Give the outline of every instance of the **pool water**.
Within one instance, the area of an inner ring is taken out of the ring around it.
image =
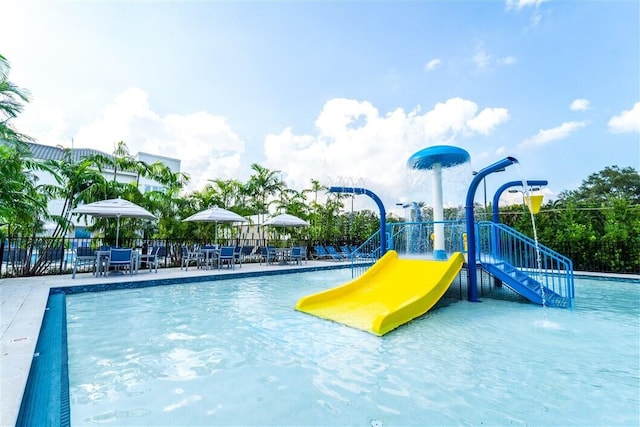
[[[381,337],[293,310],[299,297],[349,281],[349,270],[329,271],[71,295],[67,299],[70,392],[72,425],[154,426],[241,425],[369,426],[448,425],[638,425],[640,421],[640,340],[639,336],[640,284],[576,278],[576,309],[546,309],[535,305],[487,299],[481,303],[457,302],[440,305],[429,313]]]

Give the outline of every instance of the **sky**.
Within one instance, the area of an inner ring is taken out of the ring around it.
[[[547,180],[549,184],[541,189],[546,201],[556,198],[560,192],[578,188],[588,176],[610,166],[640,168],[640,1],[556,1],[552,0],[460,1],[41,1],[10,0],[3,5],[3,23],[0,27],[0,52],[10,63],[9,81],[29,91],[32,99],[12,125],[44,145],[98,149],[111,154],[119,140],[125,142],[131,154],[143,152],[181,159],[181,170],[191,176],[188,191],[199,190],[211,179],[249,179],[252,162],[279,172],[288,186],[300,190],[310,187],[311,178],[324,184],[365,187],[379,196],[391,212],[398,203],[433,202],[433,172],[409,170],[406,160],[417,151],[434,145],[451,145],[468,151],[471,162],[442,171],[444,205],[463,205],[473,173],[511,156],[518,162],[486,177],[475,193],[475,202],[491,201],[497,188],[507,182],[525,179]],[[516,203],[523,195],[505,193],[500,203]],[[374,203],[357,197],[356,208],[372,209]]]

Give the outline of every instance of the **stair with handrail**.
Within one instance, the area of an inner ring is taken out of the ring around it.
[[[574,287],[573,264],[570,259],[515,230],[503,224],[481,221],[476,224],[476,253],[480,268],[499,280],[507,287],[534,303],[551,307],[571,308],[575,298]],[[380,256],[380,230],[371,236],[359,249],[368,253],[377,255],[370,258],[352,258],[352,276],[357,277],[369,268]],[[392,250],[398,237],[405,233],[406,226],[433,228],[433,222],[425,221],[421,223],[401,223],[389,224],[390,235],[387,240]],[[451,228],[451,249],[465,251],[466,240],[459,238],[459,225],[455,220],[446,226]]]
[[[568,308],[572,307],[575,296],[574,287],[573,266],[571,260],[510,227],[492,222],[482,221],[477,224],[477,253],[481,268],[498,279],[505,285],[532,302],[546,306]]]

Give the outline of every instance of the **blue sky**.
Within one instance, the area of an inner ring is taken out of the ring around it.
[[[124,140],[133,154],[142,151],[182,159],[182,170],[192,176],[191,190],[203,187],[207,179],[248,178],[252,162],[280,171],[289,186],[300,189],[308,187],[311,177],[328,184],[357,184],[377,192],[387,205],[415,200],[431,203],[430,179],[405,170],[408,156],[425,147],[444,144],[462,147],[471,154],[471,163],[445,173],[445,204],[461,203],[472,172],[511,155],[520,165],[486,178],[489,197],[503,182],[521,179],[548,179],[545,196],[553,199],[560,191],[574,189],[589,175],[612,165],[640,169],[640,4],[636,1],[508,1],[207,2],[91,1],[8,2],[0,33],[0,52],[11,62],[10,80],[31,92],[32,101],[14,125],[43,144],[94,148],[112,152],[116,141]]]

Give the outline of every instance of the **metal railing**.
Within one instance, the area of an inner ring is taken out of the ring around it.
[[[573,265],[571,260],[565,256],[539,243],[527,236],[505,225],[482,221],[477,224],[477,256],[482,265],[506,265],[524,274],[542,286],[539,291],[543,300],[545,291],[550,295],[555,294],[566,300],[566,304],[570,307],[575,296],[574,287]]]
[[[366,241],[356,248],[352,256],[350,257],[352,278],[360,276],[363,273],[370,267],[380,258],[382,253],[380,243],[381,242],[380,235],[380,230],[379,230],[366,240]]]
[[[49,275],[71,273],[75,262],[77,248],[88,248],[97,249],[111,245],[102,238],[87,238],[11,237],[0,241],[0,277],[15,277]],[[139,239],[120,238],[120,247],[127,248],[138,248],[142,254],[147,254],[151,247],[160,247],[158,267],[163,268],[180,266],[182,257],[182,246],[199,247],[212,242],[195,240]],[[310,242],[285,240],[280,241],[256,239],[221,239],[217,240],[219,245],[234,246],[241,246],[245,248],[252,248],[251,253],[247,253],[243,262],[259,261],[259,250],[261,246],[271,245],[279,247],[292,246],[300,246],[311,247]],[[87,263],[78,266],[78,272],[86,272],[91,271],[91,265]]]
[[[434,234],[439,223],[444,231],[444,250],[449,254],[456,252],[467,252],[466,231],[466,223],[463,221],[430,221],[428,222],[416,222],[388,223],[387,228],[390,234],[389,243],[389,248],[403,255],[415,256],[428,258],[433,256],[433,252]]]

